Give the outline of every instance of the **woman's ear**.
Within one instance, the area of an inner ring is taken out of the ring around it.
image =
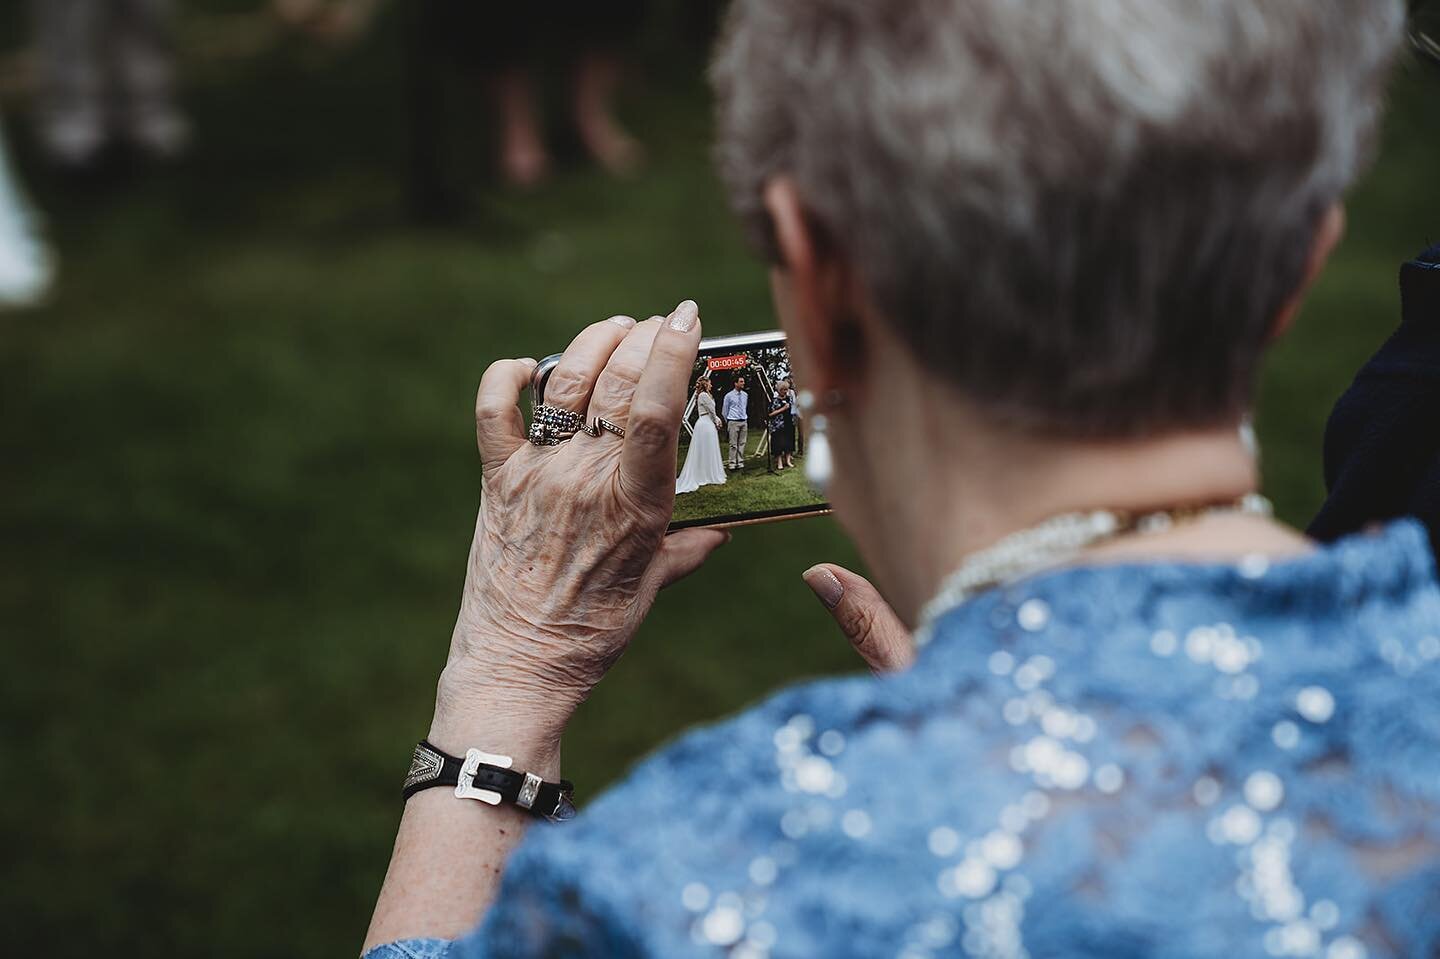
[[[767,182],[763,198],[771,223],[778,262],[772,281],[777,309],[790,340],[791,351],[811,390],[822,394],[844,383],[854,384],[857,371],[853,369],[859,332],[851,312],[848,269],[805,211],[797,188],[790,178],[778,177]]]
[[[1270,338],[1272,342],[1283,336],[1293,324],[1305,297],[1320,275],[1345,232],[1346,214],[1343,204],[1336,202],[1324,212],[1313,239],[1301,282],[1276,316],[1271,328]]]

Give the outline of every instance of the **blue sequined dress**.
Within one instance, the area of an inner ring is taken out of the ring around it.
[[[1405,521],[1283,563],[1254,558],[1227,565],[1118,565],[1056,571],[981,596],[941,616],[914,669],[891,677],[831,679],[787,690],[731,721],[690,733],[643,764],[569,825],[535,827],[511,860],[500,896],[481,927],[460,942],[416,941],[376,949],[373,957],[499,956],[980,957],[1430,957],[1440,955],[1440,590],[1423,530]]]

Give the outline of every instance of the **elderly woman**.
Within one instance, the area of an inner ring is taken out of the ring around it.
[[[777,470],[782,470],[794,467],[795,438],[794,423],[795,400],[788,381],[781,380],[776,383],[776,391],[771,403],[768,415],[768,429],[770,437],[770,450],[776,461]]]
[[[398,840],[366,943],[380,956],[1168,956],[1431,956],[1440,943],[1440,593],[1422,531],[1406,520],[1322,548],[1267,516],[1243,425],[1263,349],[1289,321],[1341,232],[1340,202],[1376,129],[1383,76],[1402,24],[1399,0],[1119,0],[1109,3],[1018,3],[1011,0],[736,0],[717,62],[722,165],[741,215],[765,250],[796,373],[815,391],[809,429],[829,433],[834,507],[877,577],[879,592],[847,571],[820,565],[806,577],[882,675],[820,681],[782,692],[735,720],[690,734],[648,761],[568,824],[530,824],[571,815],[559,744],[572,713],[622,653],[662,586],[698,567],[724,534],[694,530],[666,538],[677,436],[701,326],[693,302],[652,321],[604,320],[579,334],[550,383],[548,421],[576,425],[556,447],[527,444],[517,403],[533,363],[502,360],[483,376],[477,410],[485,489],[461,609],[427,741],[415,752]]]

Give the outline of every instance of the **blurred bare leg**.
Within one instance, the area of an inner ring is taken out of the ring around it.
[[[113,55],[119,91],[117,118],[124,136],[139,151],[152,159],[172,160],[184,152],[190,140],[189,123],[177,105],[175,56],[169,31],[173,8],[172,0],[118,0],[108,39]]]
[[[31,0],[36,40],[38,79],[37,119],[40,143],[50,160],[61,167],[84,168],[96,161],[107,140],[104,94],[105,80],[104,65],[99,50],[107,24],[105,0]]]
[[[501,149],[500,166],[506,180],[515,186],[530,187],[543,180],[549,173],[550,161],[543,139],[537,93],[531,76],[522,69],[506,70],[495,79],[495,87],[501,122]]]
[[[622,65],[617,57],[608,53],[588,53],[582,57],[576,75],[574,98],[575,121],[580,138],[592,157],[607,171],[616,175],[632,174],[644,163],[644,148],[621,127],[614,114],[614,100],[622,75]]]
[[[305,26],[319,18],[323,14],[324,0],[272,0],[272,7],[277,17],[285,23],[292,26]]]

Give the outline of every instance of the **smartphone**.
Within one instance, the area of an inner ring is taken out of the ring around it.
[[[802,385],[795,380],[783,332],[773,331],[702,339],[695,366],[690,373],[676,468],[676,502],[670,530],[699,527],[722,528],[828,514],[831,507],[804,477],[806,421],[795,400]],[[546,382],[561,358],[559,354],[542,359],[533,375],[532,394],[534,405],[543,404]]]

